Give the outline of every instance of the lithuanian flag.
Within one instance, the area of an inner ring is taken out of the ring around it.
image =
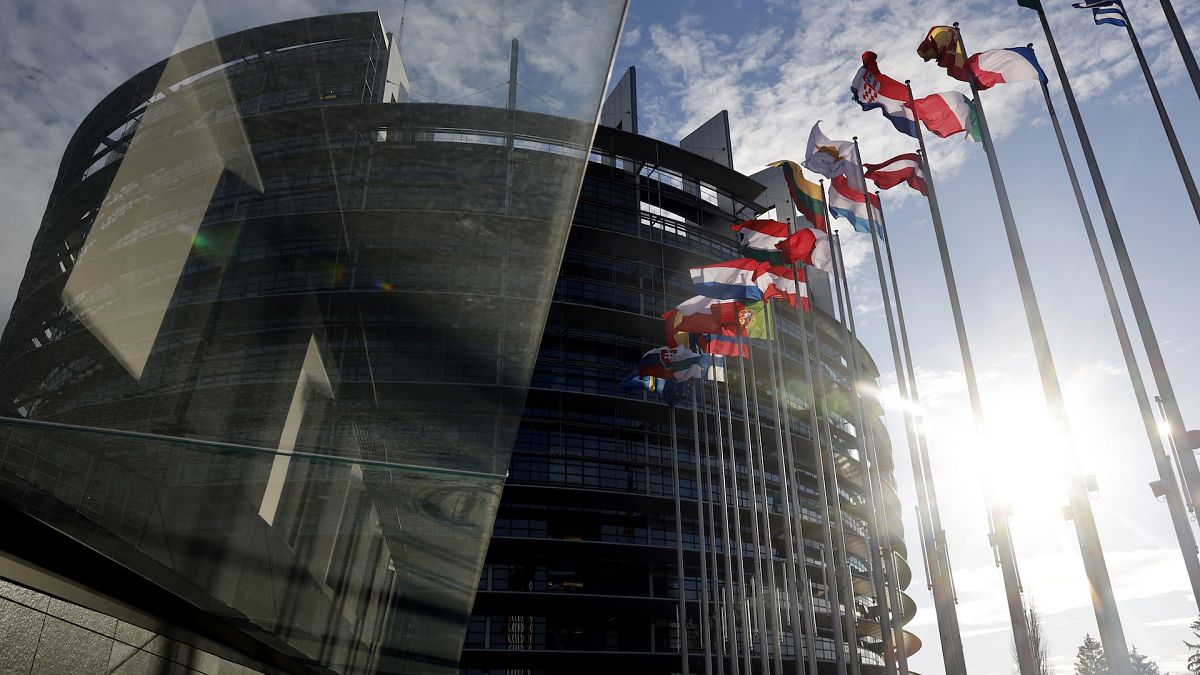
[[[782,168],[789,190],[792,199],[798,211],[816,228],[822,231],[828,231],[825,215],[825,205],[822,195],[821,187],[817,184],[807,180],[804,176],[800,166],[794,162],[786,160],[781,160],[768,165]]]

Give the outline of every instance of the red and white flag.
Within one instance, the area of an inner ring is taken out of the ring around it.
[[[800,262],[817,268],[831,274],[833,273],[833,262],[828,233],[814,228],[802,228],[777,245],[778,249],[784,253],[784,259],[789,263]]]
[[[923,174],[921,158],[915,153],[906,153],[877,164],[863,163],[866,178],[873,181],[881,189],[889,189],[903,182],[922,194],[928,196],[927,185]]]

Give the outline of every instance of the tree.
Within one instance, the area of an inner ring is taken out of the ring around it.
[[[1130,653],[1133,675],[1162,675],[1160,668],[1156,663],[1138,652],[1135,644]]]
[[[1048,644],[1042,629],[1042,623],[1041,616],[1035,606],[1031,603],[1027,612],[1027,624],[1030,641],[1034,656],[1035,675],[1052,675],[1048,654]],[[1012,653],[1014,664],[1019,663],[1015,645],[1012,645]]]
[[[1200,673],[1200,642],[1194,644],[1184,640],[1184,644],[1188,647],[1190,651],[1187,668],[1189,673]],[[1200,618],[1189,624],[1193,634],[1196,638],[1200,639]]]
[[[1101,643],[1093,638],[1090,633],[1085,635],[1085,640],[1078,650],[1075,668],[1075,675],[1108,675],[1107,660]]]

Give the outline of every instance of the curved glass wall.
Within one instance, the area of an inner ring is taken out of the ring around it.
[[[282,667],[309,672],[453,672],[525,399],[626,5],[625,0],[564,4],[547,0],[450,0],[438,3],[295,1],[250,4],[227,1],[109,7],[57,0],[5,6],[0,47],[15,93],[0,104],[7,172],[4,265],[0,265],[0,504],[141,577],[221,626],[195,622],[189,630],[248,638]],[[136,606],[145,600],[119,588],[96,589]],[[70,560],[33,560],[71,575]]]

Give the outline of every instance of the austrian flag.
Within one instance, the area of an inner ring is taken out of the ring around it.
[[[906,153],[877,164],[863,163],[866,179],[873,180],[880,189],[889,189],[901,183],[906,183],[923,195],[928,196],[927,186],[922,170],[922,163],[919,155],[912,153]]]

